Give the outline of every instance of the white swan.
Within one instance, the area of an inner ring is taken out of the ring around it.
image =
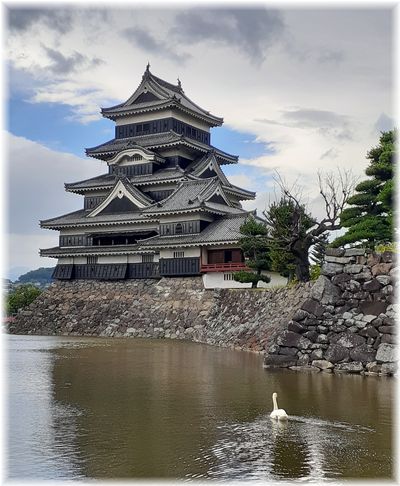
[[[277,400],[277,393],[273,393],[272,397],[273,403],[273,410],[270,415],[271,418],[279,420],[287,420],[288,418],[287,414],[286,414],[285,410],[281,409],[278,409]]]

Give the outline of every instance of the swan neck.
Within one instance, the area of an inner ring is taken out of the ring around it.
[[[278,410],[277,400],[275,396],[271,397],[273,398],[273,408],[274,410]]]

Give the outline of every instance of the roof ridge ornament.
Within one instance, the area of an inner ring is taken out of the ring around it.
[[[148,60],[145,71],[142,76],[142,81],[146,79],[147,77],[151,75],[150,70],[150,63]]]

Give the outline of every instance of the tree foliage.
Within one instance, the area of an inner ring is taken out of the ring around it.
[[[295,202],[286,197],[282,197],[279,201],[271,204],[266,212],[264,213],[269,224],[270,238],[270,248],[271,266],[272,270],[279,272],[283,276],[287,277],[290,282],[293,279],[296,268],[296,260],[295,256],[288,246],[288,241],[290,240],[293,223],[292,219],[295,211]],[[303,239],[307,230],[313,226],[314,222],[311,216],[307,213],[304,205],[300,206],[301,216],[300,215],[301,222],[300,234]]]
[[[319,238],[314,245],[314,246],[310,253],[310,258],[312,262],[316,265],[321,267],[323,263],[325,257],[326,251],[329,241],[329,237],[328,233],[323,233]]]
[[[25,285],[20,285],[6,296],[6,300],[5,304],[7,315],[11,315],[16,313],[20,309],[24,308],[30,304],[41,294],[41,290],[35,286],[30,284],[23,284]]]
[[[373,249],[378,244],[393,241],[393,209],[394,187],[393,177],[394,173],[396,135],[394,130],[381,133],[379,144],[368,152],[367,157],[369,164],[364,173],[371,178],[359,183],[355,188],[355,194],[348,199],[349,206],[344,209],[339,217],[343,227],[348,228],[345,234],[335,239],[332,245],[337,247],[347,244],[365,246]]]
[[[325,208],[325,215],[322,219],[318,220],[313,217],[302,202],[297,186],[288,187],[279,175],[277,181],[280,187],[282,195],[280,201],[272,204],[264,213],[266,218],[271,237],[275,243],[277,249],[292,256],[294,261],[296,279],[301,282],[310,280],[310,271],[309,252],[311,247],[319,241],[323,234],[340,228],[339,217],[349,196],[352,192],[354,184],[354,179],[350,171],[339,171],[335,173],[329,173],[324,175],[318,174],[320,192]]]
[[[246,265],[255,271],[251,272],[242,271],[234,273],[234,280],[244,283],[252,282],[252,287],[256,287],[259,280],[266,282],[270,282],[270,277],[262,274],[263,271],[270,270],[271,263],[269,253],[269,244],[268,229],[266,225],[261,219],[257,219],[253,216],[249,216],[240,228],[240,232],[243,236],[238,241],[240,247],[241,247],[245,257]]]

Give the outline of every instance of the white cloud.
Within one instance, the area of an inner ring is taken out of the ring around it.
[[[235,130],[252,134],[275,151],[241,163],[258,169],[258,181],[244,172],[231,176],[232,182],[250,188],[248,183],[256,182],[257,190],[263,177],[268,185],[258,193],[256,202],[245,202],[246,207],[264,209],[266,200],[274,196],[268,177],[277,169],[291,184],[295,181],[302,186],[313,208],[319,212],[317,170],[331,170],[336,167],[351,168],[356,175],[362,176],[367,164],[365,157],[368,150],[377,143],[380,129],[388,127],[393,116],[392,45],[392,9],[284,9],[268,17],[275,25],[274,36],[264,36],[261,23],[257,21],[255,30],[251,30],[255,10],[249,9],[243,13],[221,10],[214,15],[222,15],[223,31],[205,35],[207,29],[212,29],[215,22],[209,10],[202,14],[200,24],[192,23],[189,9],[171,10],[132,8],[98,10],[96,16],[74,7],[65,27],[59,24],[59,15],[53,23],[49,13],[13,18],[14,27],[7,39],[7,57],[19,90],[34,103],[49,102],[71,106],[71,118],[87,123],[99,117],[99,108],[127,99],[138,85],[148,59],[154,74],[173,82],[179,75],[186,93],[197,103],[217,115],[224,116],[226,125]],[[63,181],[84,179],[83,172],[93,174],[101,172],[94,160],[87,162],[69,155],[49,151],[38,156],[38,148],[20,139],[19,163],[29,175],[23,184],[16,179],[11,197],[23,226],[29,223],[23,212],[23,200],[29,197],[29,179],[41,187],[40,205],[32,200],[33,220],[62,213],[64,206],[74,205],[63,192]],[[183,33],[178,34],[176,20],[183,16],[189,20]],[[241,27],[235,38],[227,27],[232,23]],[[42,187],[41,178],[53,181],[54,186]],[[45,166],[40,175],[32,169],[38,166],[38,161]],[[31,163],[31,153],[36,154],[36,165]],[[29,153],[29,159],[23,160],[23,153]]]
[[[37,253],[38,249],[57,245],[58,232],[39,229],[39,220],[45,219],[73,211],[83,207],[83,200],[81,196],[64,192],[64,182],[72,182],[88,178],[106,172],[104,165],[94,159],[82,159],[70,154],[56,151],[22,137],[18,137],[6,133],[4,138],[7,143],[7,148],[6,197],[7,230],[9,249],[9,264],[13,266],[26,266],[31,267],[43,265]],[[52,261],[46,258],[47,264]]]

